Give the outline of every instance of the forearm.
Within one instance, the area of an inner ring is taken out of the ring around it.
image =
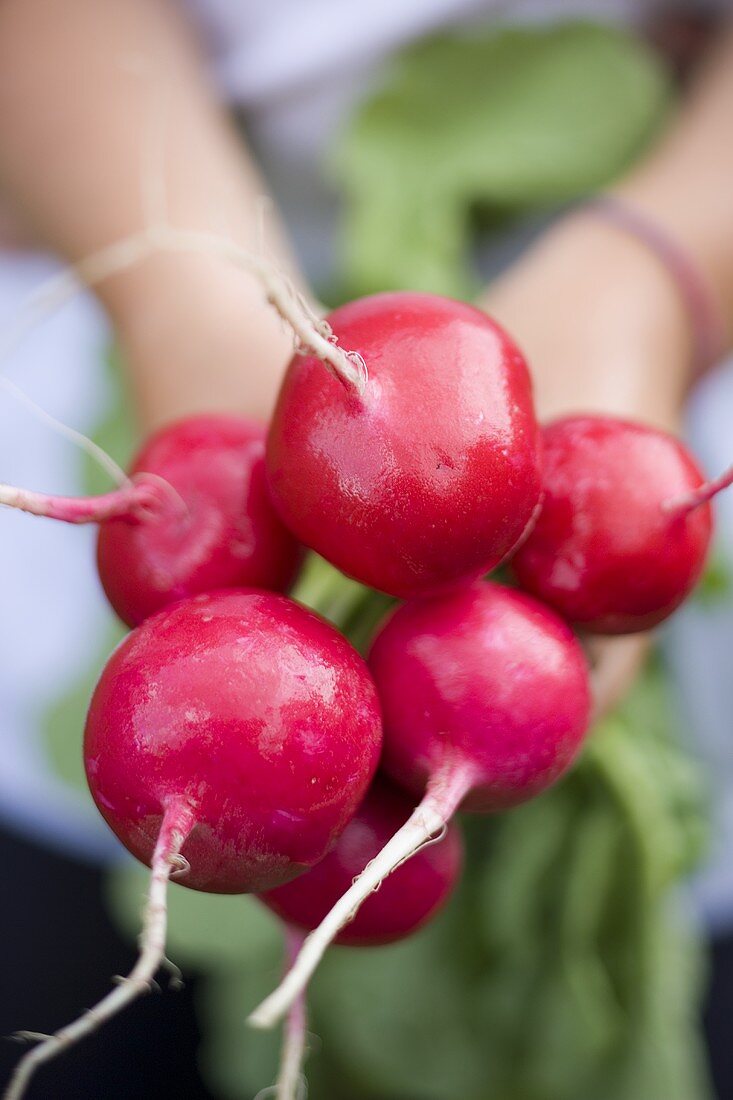
[[[539,411],[546,419],[571,411],[603,412],[639,418],[666,428],[676,428],[684,397],[694,376],[695,362],[691,317],[674,277],[648,245],[584,206],[553,226],[487,293],[483,303],[516,335],[526,352],[534,374]],[[733,145],[730,134],[733,115],[733,35],[727,34],[704,67],[687,100],[656,147],[611,191],[671,239],[696,269],[725,330],[723,343],[730,345],[733,324]]]
[[[481,303],[514,335],[526,355],[533,378],[538,414],[543,421],[574,412],[601,413],[644,420],[665,429],[677,428],[679,412],[688,381],[692,350],[689,327],[675,287],[655,256],[638,241],[602,220],[582,211],[560,221],[487,292]]]
[[[221,233],[249,247],[259,248],[258,211],[263,185],[207,83],[195,44],[178,10],[163,0],[6,0],[0,8],[0,190],[14,204],[40,243],[74,261],[144,226],[146,195],[165,194],[169,219],[177,225]],[[137,409],[146,427],[199,408],[235,408],[266,416],[293,344],[254,280],[218,258],[176,255],[155,257],[100,286],[99,293],[125,347]],[[274,219],[268,214],[267,249],[287,271],[293,267]]]
[[[705,280],[725,328],[725,337],[729,347],[733,339],[733,27],[731,23],[708,55],[689,94],[669,129],[654,150],[615,189],[617,194],[643,212],[681,246]]]

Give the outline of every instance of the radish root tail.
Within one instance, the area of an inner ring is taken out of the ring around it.
[[[663,504],[663,511],[675,518],[683,518],[698,507],[710,501],[720,492],[733,485],[733,466],[731,466],[718,477],[703,484],[689,493],[672,498]]]
[[[279,1071],[274,1089],[275,1100],[304,1100],[308,1090],[303,1071],[303,1065],[307,1051],[307,1015],[305,991],[302,991],[295,999],[287,1015],[284,1025]],[[289,926],[286,930],[286,964],[288,968],[293,965],[304,942],[304,933]]]
[[[153,225],[113,243],[82,259],[44,284],[34,293],[20,312],[18,319],[0,346],[0,354],[4,360],[33,327],[44,320],[84,287],[91,288],[159,253],[197,253],[217,256],[246,271],[258,281],[267,300],[292,330],[297,350],[305,350],[319,358],[330,372],[346,386],[361,396],[367,379],[366,367],[361,353],[342,349],[326,320],[318,316],[302,294],[298,292],[273,262],[242,247],[226,237],[206,231],[185,229],[163,223]]]
[[[23,305],[15,322],[0,340],[0,362],[5,361],[26,335],[84,288],[91,288],[159,253],[198,253],[215,255],[250,273],[260,284],[267,300],[292,330],[296,352],[308,352],[319,358],[334,377],[359,397],[363,395],[368,377],[366,365],[360,352],[341,349],[327,321],[316,313],[303,294],[299,292],[271,261],[239,246],[228,238],[208,232],[175,228],[164,221],[117,241],[84,258],[42,284]],[[8,378],[0,375],[0,386],[56,431],[78,445],[105,469],[122,489],[129,488],[129,480],[114,460],[92,440],[54,418]],[[4,485],[0,487],[6,498],[0,502],[23,508],[16,500],[23,496],[29,505],[23,509],[47,516],[51,512],[35,510],[45,505],[31,494],[18,489],[15,500],[7,499],[13,495],[12,487]],[[86,519],[71,519],[70,522],[90,522]]]
[[[431,780],[424,798],[404,825],[400,828],[336,903],[316,929],[308,935],[293,965],[277,989],[265,999],[248,1018],[248,1023],[255,1028],[270,1028],[280,1020],[303,992],[326,950],[344,926],[353,919],[361,905],[386,877],[441,833],[472,785],[472,775],[465,767],[451,765],[438,771]]]
[[[167,887],[169,877],[179,851],[195,824],[192,812],[188,807],[173,805],[166,808],[152,861],[150,882],[143,918],[139,957],[131,973],[97,1004],[76,1020],[50,1036],[42,1038],[38,1046],[23,1056],[16,1067],[4,1096],[4,1100],[20,1100],[35,1072],[39,1067],[97,1030],[139,996],[151,988],[156,973],[165,960],[165,945],[167,929]],[[20,1037],[36,1039],[36,1033],[20,1032]]]
[[[138,522],[167,512],[173,504],[177,513],[185,513],[188,509],[177,491],[164,479],[152,474],[141,474],[133,481],[128,481],[127,485],[108,493],[89,497],[68,497],[52,495],[0,484],[0,505],[23,511],[27,513],[73,524],[99,523],[112,518],[124,518],[132,522]]]

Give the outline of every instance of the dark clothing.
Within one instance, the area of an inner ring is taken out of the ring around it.
[[[0,1037],[21,1029],[49,1032],[74,1019],[109,991],[111,976],[128,973],[135,960],[134,947],[117,934],[104,907],[101,872],[50,852],[12,834],[0,831],[0,865],[3,885],[0,909]],[[187,980],[184,990],[174,994],[145,996],[76,1048],[39,1069],[27,1094],[28,1100],[191,1100],[211,1100],[212,1094],[203,1086],[196,1067],[199,1032],[192,1004],[193,981]],[[0,1038],[0,1084],[3,1088],[22,1049],[17,1043]]]
[[[48,1032],[70,1021],[110,990],[110,976],[127,973],[135,961],[133,947],[118,935],[104,910],[101,872],[33,845],[9,833],[0,831],[0,863],[3,885],[0,913],[0,1037],[20,1028]],[[176,994],[144,996],[94,1036],[40,1070],[28,1095],[28,1100],[207,1100],[214,1100],[201,1081],[195,1064],[200,1034],[191,999],[195,981],[188,978],[184,990]],[[718,1100],[733,1100],[733,1045],[730,1039],[730,1022],[733,1018],[733,935],[712,944],[712,979],[705,1012],[705,1024]],[[15,1043],[0,1039],[0,1087],[4,1085],[20,1050]]]

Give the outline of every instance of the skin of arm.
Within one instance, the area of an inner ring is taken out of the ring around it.
[[[159,171],[172,223],[221,233],[248,247],[258,247],[258,212],[265,187],[207,80],[195,39],[179,9],[166,0],[6,0],[0,7],[0,189],[40,242],[72,261],[143,227],[146,172]],[[689,380],[690,332],[683,305],[669,274],[643,244],[581,211],[556,225],[487,291],[483,303],[523,344],[534,373],[540,415],[545,419],[577,407],[638,416],[661,425],[674,427]],[[143,428],[195,409],[233,407],[266,416],[293,345],[252,278],[211,257],[158,256],[103,284],[98,291],[127,353],[136,402]],[[707,62],[683,108],[659,144],[614,190],[676,239],[700,270],[729,326],[733,312],[733,144],[728,140],[733,107],[733,32],[726,33]],[[293,276],[294,266],[278,224],[269,216],[267,250]],[[148,163],[152,135],[158,169]]]
[[[265,186],[207,79],[198,46],[182,12],[166,0],[6,0],[0,7],[0,192],[37,242],[73,262],[145,226],[145,190],[163,185],[169,219],[174,225],[220,233],[251,249],[261,249],[260,212]],[[255,280],[219,258],[181,254],[156,256],[99,286],[98,293],[121,341],[134,403],[143,432],[191,411],[234,410],[265,418],[270,412],[284,367],[293,351],[292,338],[266,301]],[[283,271],[299,279],[276,218],[268,213],[264,245]]]
[[[0,189],[40,242],[72,261],[142,227],[150,137],[157,118],[158,163],[171,221],[182,226],[218,231],[249,247],[257,247],[259,201],[264,184],[206,79],[196,43],[180,10],[164,0],[7,0],[0,7]],[[668,273],[643,244],[581,212],[557,224],[488,291],[483,303],[524,345],[535,375],[539,413],[546,418],[575,407],[641,416],[657,424],[674,425],[689,380],[690,332],[683,305]],[[101,286],[99,293],[129,354],[133,386],[144,427],[197,408],[233,406],[266,415],[292,344],[253,280],[212,257],[158,256]],[[676,239],[700,270],[729,325],[733,312],[733,144],[728,139],[733,107],[733,32],[726,33],[705,66],[677,119],[658,145],[614,190]],[[278,225],[269,217],[268,250],[291,275],[295,269]]]

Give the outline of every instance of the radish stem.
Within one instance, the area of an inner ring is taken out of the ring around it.
[[[42,516],[74,524],[97,523],[113,518],[126,518],[134,522],[161,510],[164,505],[163,493],[174,497],[178,507],[186,508],[176,491],[167,483],[153,475],[141,475],[137,480],[109,493],[86,497],[69,497],[52,495],[0,484],[0,505],[10,507],[38,516]]]
[[[682,518],[698,507],[708,502],[721,491],[733,485],[733,465],[718,477],[704,483],[694,490],[666,501],[662,506],[664,511],[675,518]]]
[[[284,1026],[280,1065],[275,1087],[275,1100],[301,1100],[304,1093],[303,1080],[303,1064],[306,1052],[306,1033],[307,1017],[305,991],[301,991],[290,1007]],[[305,938],[303,932],[288,925],[285,930],[286,950],[286,968],[291,968],[296,960]]]

